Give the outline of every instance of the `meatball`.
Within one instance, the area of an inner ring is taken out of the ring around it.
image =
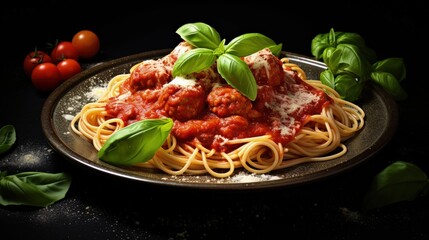
[[[167,84],[162,90],[161,96],[158,100],[158,105],[162,105],[162,109],[165,111],[165,115],[172,118],[180,121],[184,121],[196,118],[202,111],[204,107],[205,99],[205,94],[204,90],[200,85],[188,86],[183,86],[172,84]]]
[[[196,79],[201,86],[202,84],[202,86],[206,92],[210,92],[213,86],[218,84],[225,83],[225,82],[221,76],[217,71],[216,68],[216,63],[209,68],[206,69],[199,72],[195,72],[188,75],[187,78]]]
[[[236,115],[232,116],[222,119],[219,129],[219,134],[229,139],[241,138],[245,137],[246,133],[244,130],[248,128],[249,124],[248,120],[245,117]],[[239,133],[244,134],[243,136],[236,134]]]
[[[244,57],[244,60],[247,64],[251,70],[253,74],[258,85],[278,86],[282,83],[285,76],[285,72],[284,72],[281,60],[276,57],[268,48],[261,50],[248,56]]]
[[[161,60],[164,65],[169,72],[171,72],[175,62],[176,62],[178,58],[186,52],[194,48],[194,47],[185,41],[183,41],[177,45],[172,51],[171,53],[163,57]]]
[[[245,116],[249,112],[252,107],[252,104],[250,100],[235,89],[228,85],[224,85],[222,86],[213,88],[211,92],[207,95],[207,100],[210,111],[214,113],[220,117],[227,117],[233,115],[238,115]]]
[[[150,59],[151,60],[146,60],[140,64],[132,71],[128,80],[129,82],[129,88],[132,93],[137,92],[138,90],[159,88],[166,83],[171,79],[171,75],[169,71],[165,67],[162,61]]]

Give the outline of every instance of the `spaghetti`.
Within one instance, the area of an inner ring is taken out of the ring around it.
[[[75,133],[92,143],[95,149],[99,150],[110,136],[120,129],[136,121],[147,118],[173,117],[174,126],[165,143],[148,162],[138,163],[135,167],[158,169],[170,175],[192,175],[209,174],[218,178],[224,178],[232,175],[236,169],[243,168],[252,173],[261,174],[307,162],[332,160],[347,153],[347,147],[343,142],[356,134],[364,125],[365,112],[356,104],[343,100],[336,91],[317,80],[307,79],[305,73],[298,65],[289,62],[288,58],[278,59],[266,49],[244,59],[251,69],[259,86],[257,99],[250,103],[230,87],[225,85],[213,69],[193,76],[199,84],[187,79],[171,79],[171,67],[178,56],[191,47],[182,42],[169,55],[157,60],[146,60],[131,67],[130,73],[117,75],[110,80],[104,95],[94,102],[87,103],[71,121],[70,126]],[[281,77],[278,81],[274,70],[277,63],[281,67]],[[207,105],[199,106],[200,92],[207,93],[203,95],[202,100]],[[179,94],[181,89],[186,89],[186,98]],[[183,101],[171,103],[179,97]],[[184,99],[190,101],[182,105]]]

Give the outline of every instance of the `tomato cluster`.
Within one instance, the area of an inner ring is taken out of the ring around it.
[[[98,36],[93,31],[87,30],[81,30],[74,35],[71,41],[61,41],[56,44],[50,52],[48,52],[36,49],[25,56],[23,63],[24,73],[31,79],[33,86],[42,91],[49,92],[53,90],[63,82],[81,71],[80,59],[90,59],[96,56],[100,48],[100,42]]]

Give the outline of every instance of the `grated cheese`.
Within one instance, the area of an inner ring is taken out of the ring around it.
[[[294,91],[290,91],[286,94],[279,93],[275,95],[273,101],[265,104],[266,107],[276,112],[280,115],[280,119],[274,119],[272,120],[280,122],[280,126],[277,127],[277,130],[280,129],[282,135],[295,135],[295,125],[300,123],[295,121],[293,114],[303,110],[306,106],[314,102],[316,102],[321,99],[312,92],[300,88],[302,87],[298,87]]]
[[[231,182],[240,183],[260,182],[261,181],[276,180],[281,179],[280,177],[266,174],[258,174],[252,173],[240,172],[238,173],[232,177],[230,179]]]
[[[90,91],[85,93],[85,96],[88,98],[96,101],[97,100],[100,98],[106,93],[107,89],[106,87],[94,87],[90,89]]]
[[[165,84],[164,83],[164,87],[171,84],[176,85],[183,87],[190,87],[196,85],[196,79],[189,79],[178,76],[179,77],[176,77],[171,81]]]

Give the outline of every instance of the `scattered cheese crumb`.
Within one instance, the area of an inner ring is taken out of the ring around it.
[[[264,174],[260,174],[250,173],[241,172],[231,177],[231,182],[243,183],[256,182],[271,180],[276,180],[281,179],[280,177],[271,175]]]
[[[88,98],[96,101],[97,100],[101,97],[106,93],[107,89],[106,87],[92,87],[89,92],[85,93],[85,96],[88,97]]]
[[[70,120],[70,121],[75,117],[73,115],[69,114],[64,114],[62,115],[66,120]]]

